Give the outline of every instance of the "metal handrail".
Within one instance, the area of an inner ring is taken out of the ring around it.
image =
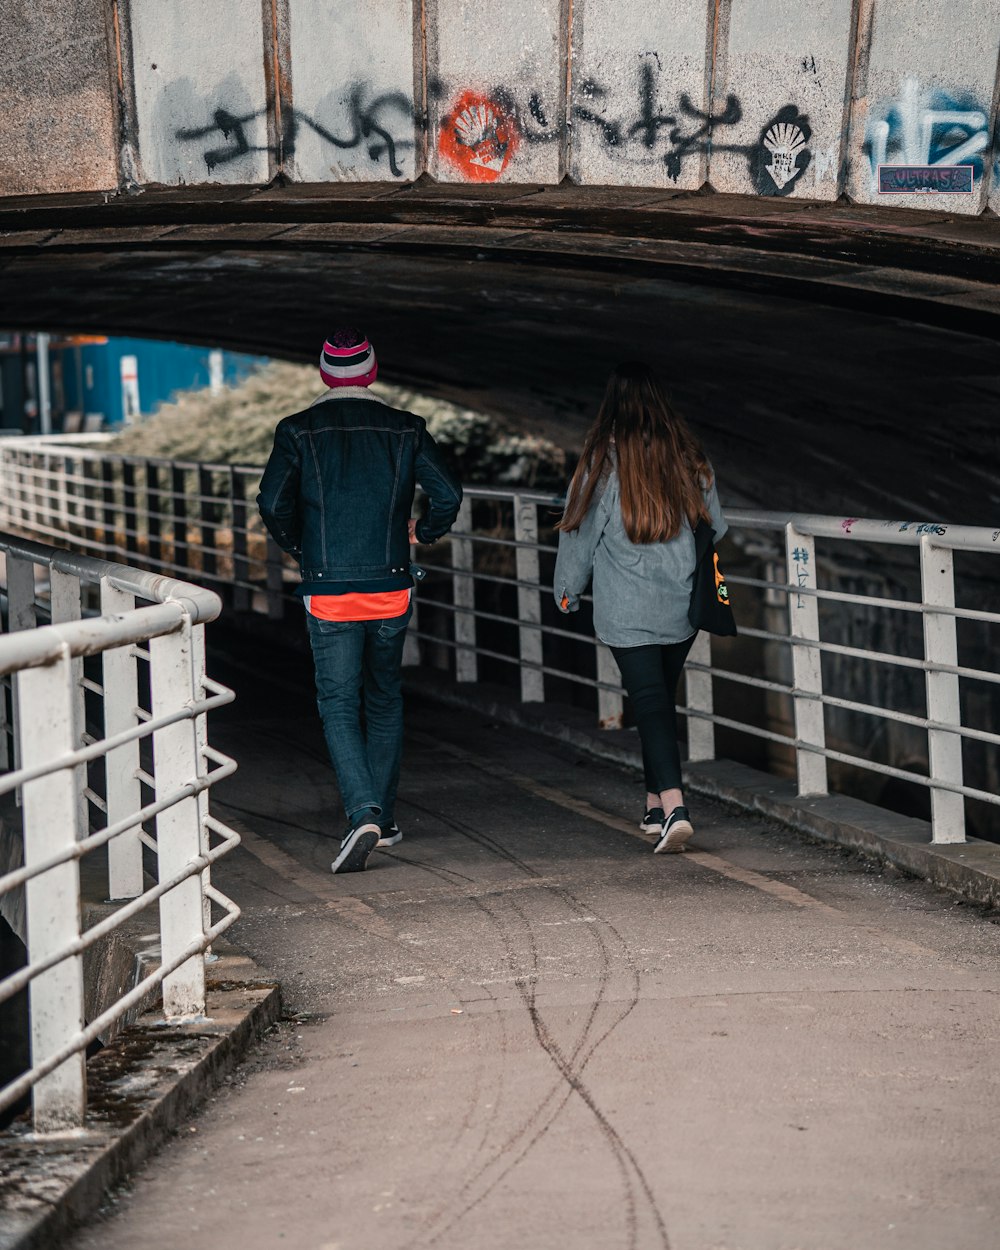
[[[714,759],[716,729],[730,729],[772,743],[771,767],[786,772],[791,758],[801,794],[826,794],[829,763],[930,786],[934,841],[962,841],[966,835],[963,796],[1000,806],[988,760],[979,767],[984,784],[966,785],[961,745],[978,752],[996,744],[991,722],[962,723],[962,692],[975,684],[991,700],[1000,682],[991,662],[959,649],[958,628],[984,630],[1000,624],[1000,614],[956,602],[954,553],[1000,553],[1000,529],[901,520],[886,521],[734,507],[727,515],[738,544],[765,570],[734,568],[730,585],[752,592],[761,620],[747,620],[737,647],[700,636],[686,668],[689,759]],[[106,449],[67,447],[56,438],[0,444],[0,515],[22,532],[64,533],[89,550],[111,550],[164,574],[194,574],[218,588],[233,609],[283,617],[294,601],[295,570],[263,529],[251,496],[262,468],[108,455]],[[545,700],[555,679],[593,693],[602,726],[621,726],[625,703],[617,666],[578,618],[559,617],[551,603],[552,523],[564,500],[551,492],[515,488],[471,486],[454,532],[434,553],[431,576],[416,597],[407,661],[429,656],[445,661],[459,682],[477,681],[482,662],[515,670],[524,701]],[[900,567],[918,557],[905,574],[920,590],[898,589],[883,575],[866,579],[884,585],[888,593],[854,593],[840,585],[830,552],[886,551]],[[853,609],[874,620],[882,613],[904,614],[899,623],[922,618],[924,654],[899,654],[837,629],[838,614]],[[923,735],[924,748],[904,753],[904,761],[925,751],[930,779],[894,766],[891,743],[885,759],[875,759],[846,717],[862,718],[881,733]],[[880,674],[876,681],[921,683],[899,711],[888,698],[844,698],[849,691],[829,687],[829,671],[854,673],[859,667]],[[740,687],[770,701],[765,723],[741,721],[732,700]],[[592,649],[593,658],[570,662],[552,650],[575,642]],[[767,727],[775,718],[795,721],[794,735],[778,733]],[[474,521],[488,503],[492,524],[477,527]],[[817,542],[826,573],[817,577]]]
[[[23,864],[0,877],[0,894],[25,891],[27,965],[0,981],[0,1002],[28,989],[32,1067],[0,1090],[0,1110],[32,1091],[34,1127],[40,1133],[83,1125],[86,1111],[85,1049],[161,985],[164,1017],[176,1022],[201,1017],[205,1009],[204,957],[213,940],[239,918],[239,907],[210,885],[209,866],[239,842],[239,836],[208,814],[208,790],[237,764],[207,744],[206,714],[233,700],[233,692],[205,674],[204,629],[223,607],[218,594],[185,580],[1,533],[7,627],[0,635],[0,794],[17,791],[21,801]],[[153,904],[160,913],[161,965],[89,1022],[84,1021],[82,955]],[[80,860],[100,847],[108,852],[107,896],[121,905],[86,931],[81,931]],[[156,852],[158,880],[150,887],[144,883],[143,844]],[[103,670],[100,682],[84,675],[84,657],[98,657]],[[140,743],[152,739],[152,774],[140,765]],[[88,767],[104,771],[103,798],[89,784]],[[140,699],[139,664],[148,675],[149,707]],[[142,804],[141,779],[153,786],[155,798]],[[0,458],[0,476],[9,475],[11,458]],[[90,599],[97,595],[102,614],[91,614]],[[142,827],[155,819],[155,841]],[[5,493],[7,518],[16,492]],[[209,908],[225,912],[214,923]]]

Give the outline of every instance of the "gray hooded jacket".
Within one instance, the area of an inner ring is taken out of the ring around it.
[[[690,637],[693,632],[688,617],[695,560],[694,534],[685,519],[678,534],[670,541],[646,544],[632,544],[625,531],[621,510],[618,474],[612,470],[578,530],[560,533],[553,588],[557,605],[564,611],[577,611],[580,598],[592,576],[595,633],[606,646],[619,647],[677,643]],[[721,508],[713,475],[712,485],[704,492],[717,542],[729,530]],[[562,599],[568,599],[568,606],[563,610]]]

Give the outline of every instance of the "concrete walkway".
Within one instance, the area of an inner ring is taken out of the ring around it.
[[[247,1068],[136,1180],[132,1191],[73,1243],[76,1250],[269,1250],[287,1244],[302,1250],[511,1250],[883,1250],[985,1250],[996,1245],[1000,1203],[995,1160],[1000,930],[996,917],[932,886],[705,802],[696,803],[694,850],[656,858],[636,828],[643,788],[635,776],[471,714],[411,703],[399,846],[374,855],[367,873],[334,878],[327,869],[341,830],[337,800],[308,688],[309,666],[293,656],[262,663],[248,651],[239,669],[213,668],[240,686],[240,701],[218,717],[212,740],[241,759],[241,773],[219,788],[220,810],[246,830],[245,847],[218,866],[219,880],[246,912],[233,937],[280,978],[292,1012]]]

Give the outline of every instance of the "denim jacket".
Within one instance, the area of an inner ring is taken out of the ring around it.
[[[313,594],[401,589],[412,585],[408,524],[417,481],[427,494],[428,510],[416,525],[417,541],[429,544],[444,535],[454,523],[462,500],[462,489],[445,464],[423,418],[391,408],[363,387],[345,387],[320,397],[310,407],[279,422],[257,500],[264,523],[276,542],[299,561],[303,581],[297,593]]]
[[[612,470],[578,530],[560,533],[553,590],[561,611],[576,611],[589,581],[593,579],[594,628],[599,640],[612,647],[677,643],[690,637],[693,632],[688,617],[695,560],[693,532],[685,519],[678,534],[670,541],[636,545],[628,538],[622,518],[618,474]],[[713,474],[713,483],[704,493],[717,541],[729,530],[720,505]],[[562,608],[564,597],[569,604]]]

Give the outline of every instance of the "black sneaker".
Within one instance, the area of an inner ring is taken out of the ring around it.
[[[639,827],[643,832],[660,834],[662,832],[665,819],[665,814],[663,808],[659,807],[653,807],[646,812]]]
[[[693,827],[690,821],[688,811],[685,806],[677,806],[670,813],[664,824],[661,836],[654,849],[654,853],[675,852],[681,852],[686,842],[693,834]]]
[[[349,831],[341,844],[340,853],[330,866],[333,873],[360,871],[365,869],[367,859],[378,843],[381,832],[378,825],[372,822],[366,822]]]
[[[403,836],[401,830],[395,822],[388,826],[380,826],[380,837],[376,847],[381,848],[386,848],[397,844],[401,841]]]

